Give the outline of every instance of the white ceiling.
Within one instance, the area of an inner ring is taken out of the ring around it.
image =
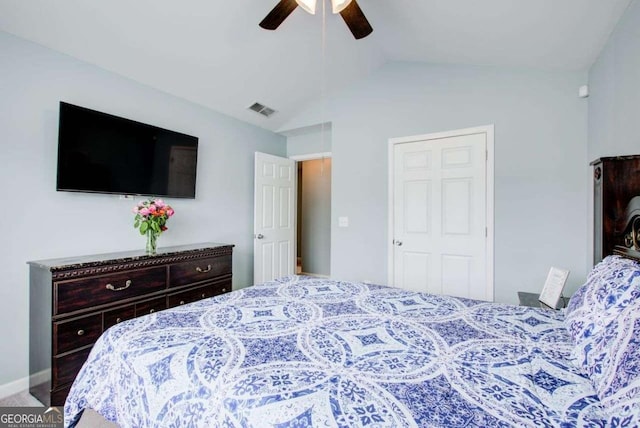
[[[358,0],[374,31],[368,38],[355,41],[339,15],[331,15],[328,6],[323,35],[322,7],[314,17],[297,8],[275,32],[264,30],[257,25],[279,0],[113,0],[105,1],[71,0],[0,0],[0,29],[80,59],[145,84],[267,129],[278,131],[299,111],[319,99],[322,93],[337,90],[366,76],[387,61],[413,61],[435,63],[469,64],[549,70],[586,70],[594,62],[616,24],[632,0]],[[279,111],[268,119],[246,109],[256,100]]]

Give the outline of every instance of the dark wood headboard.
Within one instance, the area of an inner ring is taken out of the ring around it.
[[[593,264],[597,263],[605,257],[612,254],[623,254],[628,257],[640,257],[640,248],[634,247],[633,242],[640,244],[640,236],[636,235],[635,241],[631,230],[634,226],[634,217],[640,216],[640,199],[636,199],[640,194],[640,155],[630,155],[628,156],[606,157],[597,159],[590,163],[593,167],[594,225],[594,255]],[[640,231],[640,219],[635,227]]]
[[[623,216],[619,217],[615,225],[614,248],[613,253],[617,254],[640,261],[640,196],[635,196],[629,202]]]

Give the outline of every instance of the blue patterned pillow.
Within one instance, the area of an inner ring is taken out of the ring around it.
[[[583,307],[585,303],[585,297],[597,287],[601,280],[603,275],[605,275],[614,268],[619,266],[624,262],[621,256],[609,256],[594,266],[594,267],[588,275],[586,283],[577,290],[572,297],[566,309],[566,316]]]
[[[631,385],[640,386],[640,353],[638,343],[640,332],[640,264],[618,256],[609,256],[594,268],[586,282],[572,298],[569,306],[566,311],[565,324],[575,342],[574,356],[584,372],[590,377],[600,398],[604,399]]]
[[[624,389],[640,387],[640,300],[629,306],[601,332],[595,335],[593,340],[585,349],[581,363],[583,368],[594,384],[598,396],[602,399],[611,396]]]
[[[640,295],[640,264],[631,260],[618,256],[608,256],[593,268],[584,285],[580,287],[572,297],[565,312],[565,324],[568,330],[577,346],[583,346],[590,342],[593,335],[602,330],[626,307]]]

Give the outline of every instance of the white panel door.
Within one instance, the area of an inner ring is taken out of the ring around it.
[[[255,157],[254,218],[254,284],[271,280],[295,273],[295,242],[296,176],[295,161],[267,154],[256,152]]]
[[[480,133],[452,136],[393,144],[392,185],[393,250],[392,275],[393,285],[417,291],[487,300],[493,300],[492,284],[487,284],[487,175],[486,156],[487,150],[486,133]]]

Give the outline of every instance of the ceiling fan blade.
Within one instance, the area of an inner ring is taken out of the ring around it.
[[[360,39],[369,35],[373,30],[373,29],[356,1],[357,0],[352,0],[348,6],[340,12],[340,14],[356,39]]]
[[[259,26],[265,29],[270,30],[274,30],[279,27],[282,23],[295,9],[298,5],[296,0],[281,0],[269,13],[260,23]]]

